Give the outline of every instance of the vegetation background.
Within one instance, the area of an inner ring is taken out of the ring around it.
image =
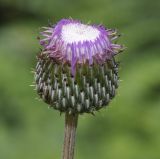
[[[40,49],[37,38],[40,26],[45,26],[49,23],[55,23],[62,18],[66,18],[71,17],[76,19],[80,19],[85,22],[91,21],[93,23],[101,23],[105,25],[109,28],[118,28],[123,35],[119,42],[126,45],[128,49],[122,54],[117,57],[121,61],[120,76],[122,81],[117,93],[117,97],[113,100],[108,108],[96,113],[95,117],[91,115],[84,115],[80,117],[77,135],[76,150],[75,159],[160,159],[160,61],[160,1],[158,0],[63,0],[0,0],[0,159],[60,159],[63,140],[64,120],[64,115],[60,116],[58,112],[48,108],[46,104],[35,99],[37,96],[31,85],[33,81],[33,75],[30,71],[35,68],[36,60],[36,55]]]

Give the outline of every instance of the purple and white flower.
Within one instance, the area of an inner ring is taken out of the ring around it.
[[[104,63],[122,50],[123,50],[123,46],[122,46],[118,44],[114,44],[113,41],[114,40],[119,36],[117,36],[117,32],[116,30],[106,29],[104,26],[100,25],[90,25],[81,23],[79,20],[67,19],[61,19],[57,24],[52,27],[46,27],[42,28],[45,29],[41,33],[43,37],[40,41],[40,44],[44,47],[44,51],[42,52],[46,53],[52,58],[57,61],[61,62],[63,64],[67,63],[71,65],[71,69],[72,75],[74,75],[76,70],[76,64],[82,64],[89,63],[87,64],[92,65],[95,63],[99,64],[103,64]]]
[[[37,57],[37,63],[35,71],[35,79],[36,89],[38,94],[42,100],[55,109],[61,112],[67,112],[73,114],[93,113],[98,110],[109,105],[109,102],[115,97],[116,93],[119,83],[118,68],[118,64],[115,59],[114,56],[123,50],[123,46],[115,43],[115,40],[120,36],[117,34],[117,30],[108,29],[101,25],[92,25],[84,24],[77,20],[69,19],[62,19],[55,25],[51,27],[43,27],[43,31],[41,33],[40,45],[43,47],[40,53]]]

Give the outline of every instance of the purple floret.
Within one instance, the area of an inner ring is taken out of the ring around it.
[[[44,31],[41,33],[44,38],[40,40],[40,44],[44,47],[44,52],[48,54],[52,58],[57,61],[61,62],[63,64],[67,63],[72,66],[71,67],[72,75],[74,75],[76,70],[76,64],[78,64],[82,65],[86,63],[90,64],[88,65],[93,65],[94,63],[101,64],[105,63],[107,59],[108,60],[111,59],[114,55],[120,52],[123,48],[122,46],[117,44],[113,44],[112,39],[116,39],[117,35],[115,30],[107,29],[104,26],[100,25],[86,25],[77,20],[69,19],[61,19],[55,26],[51,27],[44,27]],[[88,33],[86,32],[85,27],[88,29]],[[68,27],[68,31],[67,29],[63,29]],[[72,31],[73,29],[73,33],[72,35]],[[93,31],[93,35],[91,34]]]

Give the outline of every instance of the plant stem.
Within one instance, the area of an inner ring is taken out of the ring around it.
[[[65,116],[65,131],[64,138],[63,153],[63,159],[74,159],[74,155],[75,141],[76,131],[78,120],[78,114],[72,114],[66,113]]]

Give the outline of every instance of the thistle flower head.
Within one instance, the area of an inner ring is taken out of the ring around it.
[[[80,21],[71,19],[62,19],[62,20],[58,22],[56,26],[45,28],[45,29],[42,33],[42,34],[45,38],[41,40],[40,39],[40,44],[45,47],[44,48],[46,53],[52,58],[57,61],[61,62],[62,64],[67,63],[71,65],[72,71],[72,75],[74,75],[76,70],[76,64],[80,64],[82,65],[86,63],[90,65],[94,63],[102,64],[106,62],[107,59],[110,59],[122,49],[122,46],[115,44],[112,43],[110,37],[114,35],[115,31],[107,29],[101,25],[90,25],[82,24]]]
[[[55,25],[51,27],[44,27],[41,33],[43,38],[39,40],[43,48],[42,51],[39,55],[35,73],[36,88],[38,93],[42,99],[52,107],[62,112],[79,113],[85,113],[83,112],[91,113],[107,105],[111,99],[115,96],[115,90],[118,86],[118,65],[114,58],[116,54],[123,50],[123,47],[120,45],[112,43],[118,36],[116,30],[108,29],[101,25],[88,25],[84,24],[77,20],[69,19],[63,19]]]

